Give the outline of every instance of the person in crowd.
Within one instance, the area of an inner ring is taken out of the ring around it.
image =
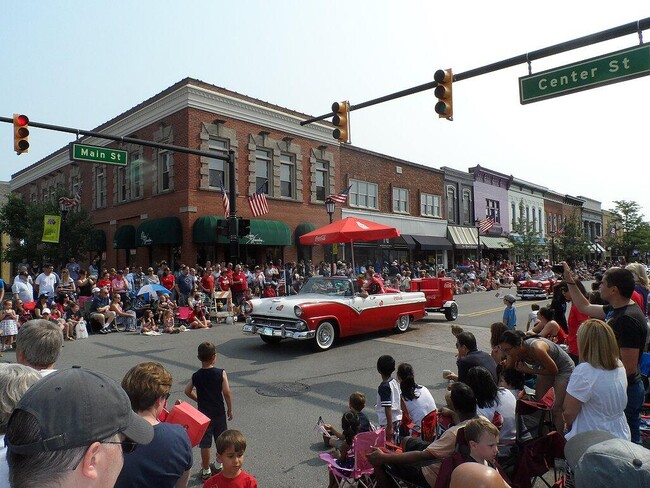
[[[77,326],[81,323],[79,322],[84,322],[82,312],[78,303],[76,302],[71,302],[65,313],[64,317],[67,323],[67,325],[70,331],[75,333],[76,336]]]
[[[383,380],[378,387],[376,409],[379,425],[386,428],[386,439],[389,441],[396,439],[399,432],[399,427],[402,416],[400,400],[400,390],[398,381],[391,376],[395,370],[395,361],[393,357],[389,355],[383,355],[378,358],[377,365],[377,370]]]
[[[206,268],[203,273],[201,278],[198,283],[199,290],[206,294],[210,297],[212,297],[215,289],[215,281],[210,268]]]
[[[115,315],[115,322],[120,325],[124,325],[126,332],[135,332],[137,320],[135,311],[131,310],[125,311],[123,307],[122,295],[118,292],[114,292],[112,301],[110,305],[110,309]]]
[[[43,267],[43,272],[37,276],[34,282],[34,287],[36,296],[39,296],[44,293],[50,298],[54,298],[57,284],[59,282],[59,278],[53,270],[53,265],[47,262]]]
[[[8,349],[12,349],[14,344],[14,340],[18,332],[18,317],[13,307],[13,303],[11,297],[3,301],[2,319],[0,321],[0,330],[2,338],[2,353]]]
[[[513,367],[509,367],[502,370],[500,374],[498,386],[509,390],[517,400],[521,397],[525,388],[525,375]]]
[[[350,395],[348,405],[349,411],[357,415],[359,419],[359,432],[367,432],[371,430],[371,425],[369,419],[366,414],[361,411],[365,408],[366,400],[365,394],[361,392],[355,392]],[[323,435],[323,439],[325,448],[337,448],[338,441],[345,439],[343,433],[338,431],[330,424],[323,424],[323,428],[327,431],[328,435]]]
[[[15,310],[18,317],[18,326],[19,328],[25,323],[33,318],[31,311],[24,308],[24,302],[20,299],[15,300]]]
[[[181,272],[175,286],[176,294],[177,292],[179,306],[187,306],[187,302],[188,298],[194,291],[196,283],[195,278],[190,272],[190,268],[188,266],[184,266],[181,268]]]
[[[535,303],[534,302],[531,306],[531,312],[529,312],[526,325],[526,332],[527,332],[539,322],[539,318],[537,316],[537,312],[538,312],[540,308],[539,304]]]
[[[114,488],[146,488],[150,487],[185,488],[188,484],[191,469],[193,462],[191,445],[185,429],[181,425],[161,422],[158,419],[166,405],[173,385],[172,375],[159,362],[143,362],[130,369],[123,378],[121,385],[129,397],[132,409],[139,416],[147,421],[153,428],[154,434],[151,442],[125,457],[124,464]]]
[[[161,276],[159,277],[161,285],[171,292],[171,297],[177,297],[176,292],[176,282],[174,274],[170,272],[170,270],[165,263]]]
[[[600,296],[606,301],[608,305],[600,305],[590,304],[579,291],[576,284],[576,278],[567,264],[563,262],[564,268],[564,279],[568,286],[573,304],[583,313],[591,317],[606,321],[613,330],[619,347],[619,356],[625,368],[627,379],[627,401],[625,413],[630,430],[632,443],[641,443],[640,432],[640,413],[644,400],[644,388],[639,369],[640,360],[645,349],[648,329],[645,315],[631,298],[635,286],[634,275],[629,271],[622,268],[610,268],[605,273],[599,287]]]
[[[46,308],[50,308],[50,300],[46,292],[42,292],[39,296],[37,300],[33,310],[33,314],[35,318],[42,318],[42,310]]]
[[[457,358],[458,375],[453,373],[445,375],[445,379],[464,382],[467,374],[470,369],[475,366],[482,366],[488,370],[492,376],[494,382],[498,381],[496,369],[496,363],[490,355],[483,351],[478,350],[475,336],[469,332],[462,332],[456,338],[456,345],[458,353]]]
[[[581,324],[590,317],[580,312],[576,306],[572,304],[572,301],[568,286],[564,281],[561,286],[562,292],[566,301],[569,305],[569,311],[567,319],[567,324],[568,332],[566,342],[568,346],[568,353],[576,366],[579,362],[577,338],[577,333]],[[576,280],[576,286],[580,293],[587,299],[587,292],[583,284],[580,280]]]
[[[39,372],[30,367],[19,364],[0,364],[0,486],[9,486],[9,477],[8,466],[6,460],[6,448],[4,444],[4,437],[9,419],[17,403],[30,386],[42,378]]]
[[[229,275],[228,269],[222,269],[221,274],[218,279],[216,285],[220,291],[230,291],[231,287],[231,281]],[[267,282],[270,284],[270,281]]]
[[[100,289],[94,288],[93,291],[95,295],[92,300],[90,308],[90,319],[98,322],[101,327],[99,332],[102,334],[109,334],[111,326],[116,317],[115,311],[110,310],[109,290],[105,286]]]
[[[144,286],[145,275],[143,271],[142,266],[134,265],[131,269],[131,274],[130,272],[131,277],[129,281],[130,289],[133,294],[137,295],[141,287]]]
[[[604,430],[622,439],[631,440],[630,431],[624,412],[627,401],[627,382],[625,368],[619,358],[619,351],[614,332],[605,322],[597,319],[589,319],[583,323],[578,331],[579,354],[581,361],[570,378],[564,403],[565,436],[567,440],[582,432],[593,430]]]
[[[493,322],[490,327],[490,340],[491,352],[490,354],[496,364],[498,369],[503,361],[505,360],[505,356],[499,346],[500,337],[504,334],[502,333],[509,329],[501,322]]]
[[[103,270],[101,276],[101,277],[97,282],[97,287],[101,289],[105,287],[110,297],[112,290],[112,274],[107,270]]]
[[[197,403],[198,409],[210,419],[210,423],[200,443],[202,468],[201,476],[204,481],[211,477],[210,462],[210,453],[213,439],[216,441],[221,434],[227,429],[227,420],[233,420],[232,400],[230,388],[225,370],[215,367],[217,357],[215,344],[208,342],[203,342],[198,347],[198,358],[201,363],[201,368],[192,375],[192,379],[186,386],[184,391],[186,395]]]
[[[541,307],[537,314],[539,321],[532,329],[532,333],[548,339],[559,344],[566,344],[566,335],[564,331],[560,326],[553,318],[554,314],[552,309],[544,307]]]
[[[194,329],[209,328],[213,325],[208,318],[204,309],[203,308],[201,302],[195,303],[193,308],[188,319],[188,323],[190,324],[190,328]]]
[[[118,270],[115,275],[111,281],[111,297],[116,293],[120,295],[122,303],[127,303],[128,298],[129,286],[127,281],[124,276],[124,270]]]
[[[164,333],[172,333],[176,332],[175,325],[174,315],[173,310],[169,309],[164,312],[162,319],[161,324]]]
[[[567,301],[566,300],[563,291],[563,284],[556,284],[553,289],[553,293],[551,303],[549,308],[553,311],[553,320],[555,320],[564,331],[565,333],[568,332],[568,326],[566,318]]]
[[[15,299],[19,299],[26,303],[34,301],[34,290],[32,284],[30,283],[28,271],[24,270],[20,270],[18,275],[13,284],[12,289],[13,295]]]
[[[522,373],[536,375],[535,397],[540,400],[550,388],[554,386],[555,400],[552,411],[556,428],[561,432],[564,427],[562,416],[562,407],[568,382],[574,367],[573,362],[566,352],[556,344],[547,339],[535,336],[528,336],[521,331],[509,331],[504,332],[500,340],[500,347],[507,357],[506,367],[514,367]]]
[[[500,423],[500,437],[498,446],[499,456],[507,456],[515,442],[516,436],[516,421],[515,410],[517,398],[513,395],[511,391],[505,388],[498,387],[491,375],[485,368],[478,366],[470,369],[467,375],[466,383],[474,392],[477,404],[477,413],[483,416],[490,421]],[[498,418],[501,422],[497,422]]]
[[[413,367],[407,363],[402,363],[398,366],[396,376],[400,387],[401,397],[405,408],[413,423],[419,428],[424,417],[431,412],[437,409],[435,401],[429,390],[425,386],[419,385],[415,382]]]
[[[248,287],[247,283],[247,279],[245,273],[244,273],[240,264],[237,264],[234,269],[232,280],[233,302],[235,306],[240,307],[242,303],[244,292]],[[291,279],[287,281],[287,286],[290,286]]]
[[[85,302],[92,300],[92,290],[95,286],[96,283],[94,279],[90,277],[85,269],[81,269],[79,272],[79,276],[76,282],[78,293],[78,300],[81,306],[83,306]]]
[[[405,480],[420,486],[433,488],[436,483],[441,461],[454,452],[458,430],[466,425],[467,421],[476,417],[476,400],[473,392],[470,387],[463,383],[457,382],[451,386],[451,403],[454,410],[458,415],[459,422],[448,429],[433,442],[429,443],[418,438],[407,437],[402,441],[403,452],[386,452],[374,446],[367,455],[367,459],[374,465],[374,472],[379,488],[387,488],[393,486],[385,470],[389,470]]]
[[[226,430],[216,439],[217,461],[223,465],[223,470],[207,480],[204,485],[204,488],[236,487],[247,488],[257,488],[257,480],[251,475],[243,471],[242,467],[244,463],[244,455],[247,446],[246,439],[240,431],[236,430]]]
[[[147,308],[144,312],[141,318],[140,325],[140,333],[146,335],[156,335],[159,333],[157,324],[154,318],[153,310]]]
[[[79,278],[80,266],[76,261],[75,257],[70,257],[66,266],[69,275],[72,279],[75,283],[78,278]]]
[[[489,466],[482,464],[469,462],[471,463],[464,463],[459,466],[452,472],[450,484],[450,488],[465,488],[469,487],[480,488],[511,488],[498,471]]]
[[[277,293],[271,282],[266,282],[263,290],[260,297],[265,298],[273,297],[277,296]]]
[[[68,271],[65,267],[61,271],[60,279],[56,287],[56,297],[59,298],[65,295],[69,296],[70,298],[75,299],[77,294],[77,290],[75,281],[70,276]]]
[[[152,284],[150,285],[156,284],[160,284],[160,280],[158,275],[154,272],[154,268],[150,266],[147,270],[147,274],[145,276],[143,280],[143,286],[145,285]]]
[[[640,263],[630,263],[624,268],[631,272],[634,277],[635,283],[634,289],[639,295],[641,299],[640,304],[641,309],[645,316],[648,317],[648,298],[650,291],[650,284],[646,267]]]
[[[503,297],[503,302],[505,306],[502,320],[504,325],[513,331],[516,327],[517,319],[516,314],[516,310],[514,306],[516,299],[513,295],[508,294]]]
[[[90,486],[113,487],[123,466],[124,454],[129,453],[138,445],[147,445],[153,439],[153,427],[144,418],[140,417],[131,410],[129,398],[122,388],[106,375],[76,367],[53,373],[33,384],[20,399],[9,420],[5,437],[11,486],[18,488],[32,486],[56,486],[60,488],[73,488]]]

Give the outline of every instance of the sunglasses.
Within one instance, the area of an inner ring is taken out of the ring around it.
[[[138,444],[130,439],[126,438],[124,440],[118,441],[101,441],[101,443],[106,444],[120,444],[122,447],[122,453],[127,454],[132,453],[136,448]]]

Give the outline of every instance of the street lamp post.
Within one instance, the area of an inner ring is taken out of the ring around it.
[[[554,242],[555,233],[554,231],[550,231],[549,234],[551,238],[551,243],[552,247],[551,252],[551,264],[555,264],[556,263],[555,252],[555,240]]]
[[[335,211],[336,203],[333,199],[327,198],[325,202],[326,211],[329,217],[329,223],[331,224],[333,221],[333,215]],[[334,267],[334,246],[337,244],[332,244],[331,255],[331,265],[330,274],[333,276],[335,272]]]
[[[479,219],[475,219],[475,224],[477,228],[477,259],[479,263],[479,268],[481,264],[482,255],[482,252],[480,238],[480,225],[481,221]]]

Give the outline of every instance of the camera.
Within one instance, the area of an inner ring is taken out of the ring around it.
[[[552,271],[555,273],[559,274],[563,274],[564,273],[564,269],[563,265],[559,264],[557,264],[552,266]]]

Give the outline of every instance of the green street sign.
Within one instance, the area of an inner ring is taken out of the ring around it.
[[[589,59],[581,62],[552,69],[540,73],[519,78],[520,104],[526,104],[619,82],[643,76],[650,74],[650,45],[643,45],[633,48],[623,50]]]
[[[95,146],[75,143],[69,143],[70,160],[81,162],[87,162],[107,164],[122,166],[126,166],[128,162],[128,152],[124,150],[118,150]]]

